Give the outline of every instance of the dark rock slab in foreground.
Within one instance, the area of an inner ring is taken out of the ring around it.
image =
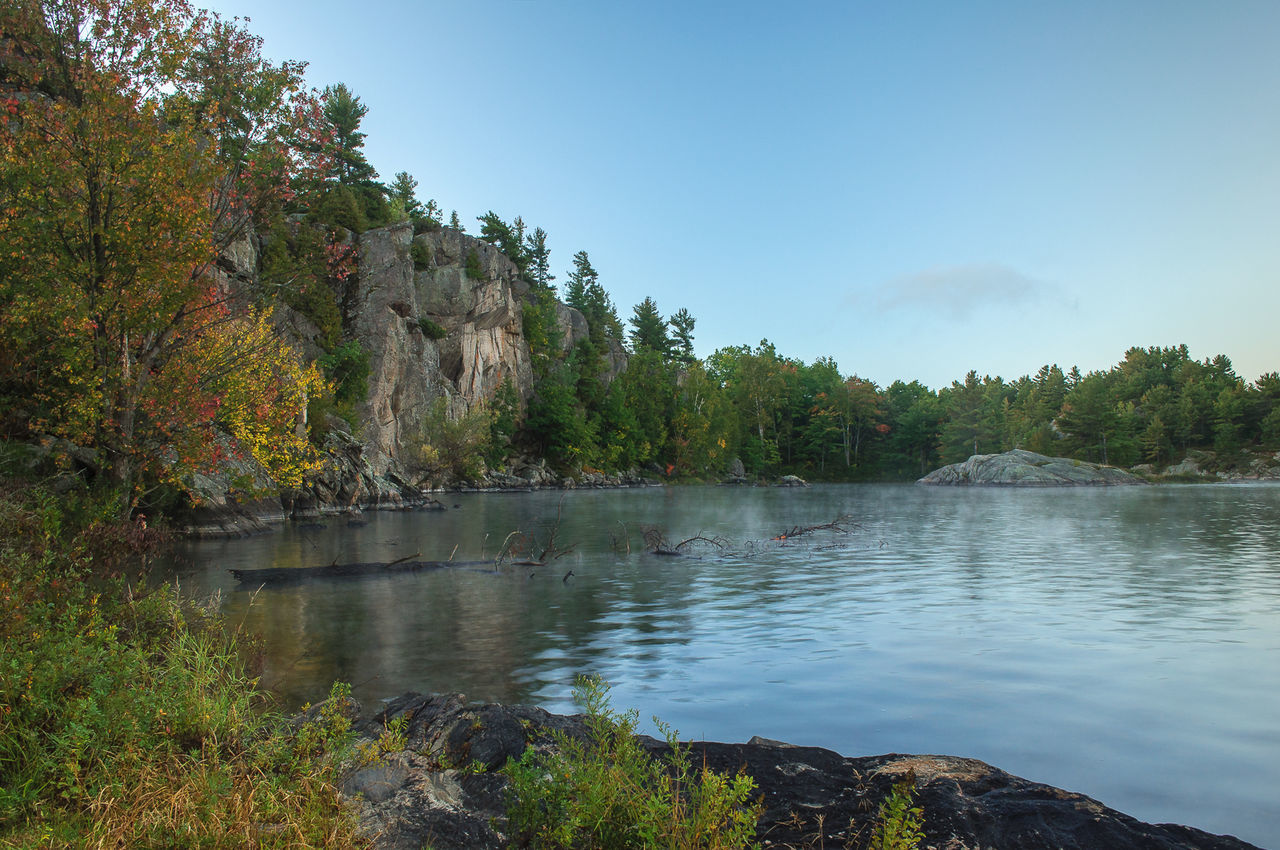
[[[940,468],[919,479],[919,483],[935,485],[1003,485],[1026,486],[1083,486],[1145,484],[1143,479],[1119,469],[1067,458],[1055,458],[1019,449],[999,454],[971,456],[968,460]]]
[[[756,738],[745,744],[693,743],[692,761],[729,774],[743,769],[756,780],[764,808],[756,834],[763,847],[792,848],[866,846],[879,806],[896,780],[914,774],[918,803],[924,808],[925,847],[956,850],[1258,850],[1246,842],[1182,826],[1145,824],[1080,794],[1025,780],[973,759],[924,755],[888,755],[848,758],[826,749],[794,746]],[[384,710],[358,727],[375,739],[389,720],[408,714],[406,749],[347,775],[342,790],[356,810],[363,830],[380,850],[419,848],[484,850],[509,846],[504,810],[505,777],[492,771],[530,746],[552,746],[552,731],[583,737],[582,717],[559,716],[528,706],[468,705],[459,694],[426,696],[410,694],[389,702]],[[483,772],[448,769],[475,763],[487,769]],[[645,739],[656,753],[666,749],[662,742]]]

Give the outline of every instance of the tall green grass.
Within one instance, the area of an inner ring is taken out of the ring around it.
[[[340,809],[335,784],[339,760],[351,745],[348,723],[338,710],[329,710],[299,729],[266,711],[266,699],[244,661],[245,637],[226,627],[212,608],[193,604],[168,586],[149,586],[137,578],[136,565],[154,551],[159,537],[143,523],[113,524],[101,518],[110,515],[41,490],[4,485],[0,490],[0,797],[0,847],[358,847],[350,818]]]

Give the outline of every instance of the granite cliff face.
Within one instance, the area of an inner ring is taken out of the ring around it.
[[[529,289],[514,263],[490,244],[448,228],[415,236],[408,222],[347,236],[356,249],[357,271],[343,299],[348,331],[368,355],[367,397],[357,408],[355,428],[333,421],[324,443],[325,467],[301,492],[283,493],[279,499],[238,498],[223,476],[202,476],[192,488],[201,506],[189,516],[188,531],[200,534],[235,534],[261,530],[280,517],[373,507],[411,507],[423,500],[412,467],[412,451],[423,421],[438,399],[444,398],[451,416],[459,416],[489,401],[508,379],[523,401],[534,391],[530,351],[522,329],[524,299]],[[228,289],[256,287],[263,244],[250,233],[231,247],[218,266],[219,283]],[[306,317],[282,305],[276,310],[276,322],[309,360],[322,354],[312,341],[317,332]],[[587,322],[579,311],[558,303],[557,318],[566,351],[587,335]],[[608,357],[607,382],[625,368],[626,355],[618,344]],[[260,468],[236,471],[263,484]]]
[[[460,415],[487,401],[508,378],[523,399],[530,395],[533,381],[529,349],[522,333],[522,297],[528,291],[514,264],[492,246],[449,229],[413,236],[411,225],[406,223],[367,232],[360,237],[358,283],[353,305],[352,333],[369,355],[368,397],[358,409],[360,423],[357,434],[369,451],[372,468],[383,473],[396,461],[403,461],[420,424],[438,398],[446,398],[451,414]],[[468,276],[464,267],[469,253],[479,258],[480,277]],[[417,269],[412,255],[414,245],[427,262]],[[442,339],[431,338],[435,327],[445,331]]]

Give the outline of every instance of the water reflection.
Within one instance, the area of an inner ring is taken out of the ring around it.
[[[564,711],[574,674],[594,671],[612,680],[617,703],[660,715],[688,735],[739,741],[756,734],[849,752],[944,752],[976,756],[1026,776],[1082,791],[1147,820],[1185,822],[1280,847],[1280,827],[1269,792],[1280,785],[1280,663],[1280,487],[1218,486],[1081,490],[939,489],[908,486],[832,486],[804,490],[696,489],[455,496],[458,509],[439,513],[371,514],[359,529],[333,519],[320,529],[285,528],[273,536],[185,545],[173,570],[191,591],[223,591],[225,613],[265,636],[268,680],[290,705],[321,696],[335,678],[350,681],[365,700],[415,690],[461,690],[474,699],[536,702]],[[559,513],[561,541],[577,543],[572,553],[544,567],[448,570],[363,581],[326,581],[253,593],[236,587],[227,569],[421,557],[465,561],[492,558],[512,529],[542,533]],[[732,548],[700,547],[698,558],[660,558],[642,553],[642,526],[660,526],[668,540],[722,536]],[[846,514],[858,523],[846,534],[823,532],[784,541],[771,539],[786,528],[824,523]]]

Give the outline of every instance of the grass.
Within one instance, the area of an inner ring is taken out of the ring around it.
[[[123,573],[130,562],[153,553],[159,538],[141,523],[119,524],[100,519],[110,511],[72,511],[76,501],[33,488],[0,487],[0,736],[0,847],[360,847],[351,819],[340,808],[335,783],[341,761],[350,754],[352,736],[341,708],[348,693],[341,686],[310,722],[294,726],[265,710],[266,700],[245,662],[247,639],[222,623],[214,611],[182,599],[172,586],[151,587]]]

